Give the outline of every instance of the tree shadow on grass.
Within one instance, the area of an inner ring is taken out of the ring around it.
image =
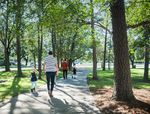
[[[7,98],[5,97],[12,96],[11,101],[10,99],[11,104],[10,109],[10,114],[13,114],[13,110],[16,105],[18,98],[19,97],[15,97],[15,98],[14,100],[13,97],[18,95],[21,88],[19,84],[20,80],[21,80],[20,77],[14,77],[14,79],[13,79],[11,87],[7,88],[7,89],[4,93],[3,95],[2,93],[2,99],[3,101]],[[13,102],[11,102],[12,100],[13,99]]]
[[[143,78],[139,77],[132,77],[132,81],[134,88],[138,89],[149,88],[150,88],[150,80],[144,81]]]
[[[4,100],[7,96],[11,95],[13,97],[18,95],[19,94],[19,90],[22,88],[19,86],[19,83],[21,79],[18,77],[14,77],[14,79],[13,79],[11,87],[8,87],[6,91],[2,94],[2,100]]]
[[[0,74],[1,77],[0,78],[7,78],[14,77],[16,75],[16,71],[12,71],[8,72],[4,71],[1,71]],[[11,75],[11,76],[10,77],[10,75]]]

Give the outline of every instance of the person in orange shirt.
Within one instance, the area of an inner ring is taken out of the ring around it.
[[[68,63],[66,59],[64,59],[61,64],[62,69],[63,73],[63,78],[66,79],[67,79],[68,66]]]

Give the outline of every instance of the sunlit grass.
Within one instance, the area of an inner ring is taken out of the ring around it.
[[[4,83],[3,86],[0,87],[0,99],[1,101],[5,99],[10,98],[17,95],[21,93],[29,92],[30,91],[31,81],[30,83],[29,79],[23,78],[14,78],[14,80],[13,78],[11,82],[10,80]],[[41,85],[42,82],[40,81],[38,81],[38,86]]]
[[[88,77],[88,82],[90,90],[94,90],[93,91],[98,89],[101,88],[109,88],[113,87],[114,83],[114,78],[113,71],[111,70],[107,71],[109,70],[103,71],[99,70],[97,71],[98,79],[99,80],[93,80],[92,78],[92,74],[89,74]],[[144,69],[131,69],[131,75],[133,88],[140,89],[146,89],[150,88],[150,83],[146,82],[143,81],[143,79]],[[150,72],[149,73],[150,75]]]
[[[16,77],[16,73],[15,71],[9,72],[0,72],[0,101],[2,101],[9,98],[16,96],[21,93],[29,92],[30,90],[31,84],[30,79],[29,75],[30,77],[31,70],[27,70],[23,71],[23,77]],[[44,71],[42,74],[42,80],[38,80],[37,82],[37,86],[42,86],[40,85],[46,84],[46,80],[45,76],[46,78]],[[58,78],[61,76],[56,77]]]
[[[150,87],[150,82],[144,82],[143,79],[144,69],[131,69],[131,71],[132,75],[131,73],[132,79],[133,87],[139,89],[145,89],[143,88],[149,89]],[[150,68],[149,70],[149,75],[150,73]]]
[[[111,87],[113,84],[113,72],[111,71],[102,71],[98,70],[97,72],[98,78],[98,80],[93,80],[92,78],[92,74],[90,73],[88,77],[88,80],[89,88],[94,91],[95,90],[100,89],[98,88],[102,88]]]

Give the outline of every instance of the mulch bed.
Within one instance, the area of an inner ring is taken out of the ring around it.
[[[150,114],[150,89],[133,89],[134,94],[136,98],[136,100],[134,102],[130,103],[123,102],[112,100],[111,98],[113,90],[112,88],[107,88],[109,89],[100,89],[94,92],[93,93],[94,98],[98,107],[101,111],[102,112],[105,114]]]

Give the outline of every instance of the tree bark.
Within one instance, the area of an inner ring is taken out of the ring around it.
[[[34,63],[34,67],[37,68],[36,61],[36,55],[34,51],[33,55]]]
[[[131,61],[132,67],[133,68],[135,68],[134,61],[134,60]]]
[[[28,55],[25,59],[25,63],[26,67],[28,64],[28,58],[29,60]]]
[[[149,59],[150,53],[150,45],[146,43],[145,48],[145,56],[144,69],[144,81],[148,81],[148,80],[149,76],[148,78],[149,74],[149,61],[150,57]],[[145,28],[144,33],[145,41],[148,42],[149,42],[150,37],[149,39],[150,35],[150,30],[148,26],[143,27]]]
[[[6,14],[6,19],[5,23],[6,21],[5,26],[6,26],[5,29],[5,37],[4,41],[5,45],[4,44],[4,49],[5,61],[4,59],[5,65],[5,71],[10,71],[10,62],[9,58],[10,54],[9,50],[10,46],[9,48],[10,43],[9,45],[8,31],[8,25],[9,13],[8,9],[9,5],[9,0],[5,1],[7,2],[7,7],[6,11],[7,9]]]
[[[110,60],[110,48],[108,51],[108,70],[110,70],[110,63],[111,65]]]
[[[104,52],[103,65],[103,71],[105,71],[106,61],[106,51],[107,39],[107,31],[106,29],[105,38],[104,48]],[[106,28],[107,28],[107,27],[106,26]]]
[[[91,27],[92,31],[91,29],[93,43],[92,45],[93,53],[93,79],[96,80],[98,79],[97,74],[97,62],[96,49],[96,42],[94,32],[94,11],[93,0],[90,0],[91,4],[91,11],[92,9],[91,14]]]
[[[20,35],[21,30],[20,32],[21,26],[21,9],[22,5],[21,7],[21,1],[19,0],[17,0],[17,4],[16,19],[16,40],[17,46],[16,44],[17,56],[17,76],[22,76],[21,63],[21,44],[20,39],[21,33]]]
[[[68,60],[68,65],[70,72],[72,69],[72,62],[73,62],[71,58]]]
[[[73,62],[73,56],[72,55],[74,54],[74,49],[75,49],[75,39],[77,38],[77,32],[75,32],[75,33],[72,39],[72,43],[71,43],[71,49],[70,49],[70,58],[69,58],[69,70],[72,70],[72,62]],[[76,27],[76,31],[77,31],[77,27]],[[78,22],[78,21],[77,21]],[[76,26],[77,26],[77,25]]]
[[[56,36],[55,27],[52,27],[52,33],[51,31],[52,41],[52,47],[53,55],[55,58],[56,54]]]
[[[148,79],[149,73],[148,75],[149,67],[149,51],[147,50],[149,50],[147,46],[145,48],[145,57],[144,70],[144,81],[148,81]]]
[[[132,67],[133,68],[137,67],[134,65],[134,57],[135,59],[134,55],[130,54],[129,55],[129,59],[131,63]]]
[[[38,67],[39,75],[39,79],[41,79],[42,69],[42,56],[43,42],[43,30],[42,25],[40,26],[41,25],[37,25],[41,27],[39,28],[38,26]]]
[[[128,48],[127,33],[126,26],[125,13],[124,0],[113,0],[113,1],[110,7],[111,7],[112,24],[113,32],[113,36],[114,54],[114,71],[115,83],[114,87],[113,98],[120,101],[124,101],[128,102],[134,100],[135,98],[133,94],[131,82],[130,72],[129,57]]]
[[[5,56],[5,69],[6,73],[8,71],[10,71],[10,62],[9,57],[10,53],[8,48],[6,47],[4,48]]]

